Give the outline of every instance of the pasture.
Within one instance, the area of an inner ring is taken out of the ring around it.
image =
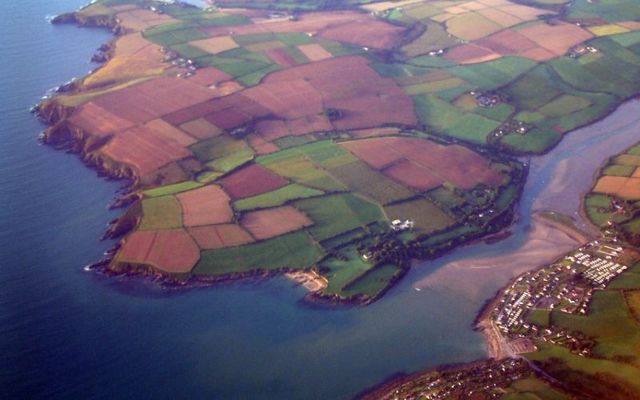
[[[201,257],[193,271],[195,275],[218,276],[262,270],[273,270],[286,268],[291,269],[306,269],[312,266],[324,256],[324,250],[312,241],[306,232],[301,231],[288,234],[271,239],[251,244],[214,250],[203,251]]]

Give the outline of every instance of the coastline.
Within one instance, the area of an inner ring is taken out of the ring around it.
[[[95,170],[101,177],[125,181],[125,186],[121,194],[117,195],[112,204],[111,208],[124,208],[141,199],[141,194],[135,190],[140,184],[141,177],[129,166],[95,154],[93,150],[101,145],[104,139],[97,138],[89,132],[70,126],[66,121],[76,108],[60,104],[56,99],[57,94],[77,94],[85,91],[83,81],[108,63],[113,56],[113,49],[120,36],[129,32],[121,26],[116,18],[100,16],[84,18],[80,18],[77,11],[58,15],[50,21],[54,24],[76,24],[81,27],[108,29],[115,36],[99,48],[105,50],[101,65],[82,78],[61,86],[51,98],[46,99],[34,107],[32,111],[38,118],[48,126],[42,134],[42,142],[55,148],[75,153],[87,167]],[[153,281],[168,287],[184,287],[208,285],[247,279],[266,279],[289,272],[302,270],[290,267],[271,270],[256,270],[239,273],[231,273],[215,277],[173,275],[159,270],[154,267],[128,264],[114,268],[113,261],[120,244],[116,244],[109,252],[109,256],[92,264],[87,268],[99,270],[110,275],[148,276]],[[305,295],[304,299],[312,303],[334,305],[368,305],[378,300],[406,275],[408,268],[403,268],[401,273],[394,277],[387,287],[375,296],[358,295],[346,298],[333,294],[329,294],[313,291]],[[413,261],[424,261],[440,257],[459,247],[489,238],[500,233],[511,224],[514,216],[514,210],[520,198],[526,178],[526,172],[516,198],[510,207],[501,213],[499,217],[506,216],[506,226],[501,222],[498,231],[482,232],[471,236],[450,248],[440,249],[431,257],[414,258]],[[136,215],[129,215],[130,212],[137,214],[130,208],[120,216],[111,222],[102,238],[117,239],[132,231],[137,225]]]
[[[114,202],[113,207],[123,208],[139,199],[141,195],[134,190],[140,183],[140,178],[131,167],[108,159],[91,151],[99,142],[88,132],[72,128],[65,122],[75,108],[60,105],[55,98],[44,100],[36,107],[35,112],[48,126],[43,136],[43,142],[54,147],[75,152],[88,167],[96,170],[99,175],[110,179],[127,180],[126,189]],[[97,262],[105,269],[110,269],[110,273],[117,274],[148,275],[170,286],[185,286],[190,284],[212,284],[251,278],[264,279],[297,269],[287,268],[270,271],[266,270],[258,270],[240,273],[233,273],[217,277],[202,277],[190,276],[187,280],[157,270],[152,267],[127,266],[121,269],[111,269],[112,257]],[[74,23],[84,27],[96,27],[108,29],[115,35],[103,48],[112,48],[120,35],[126,32],[116,19],[100,16],[92,18],[78,18],[77,12],[58,15],[51,23]],[[363,305],[372,303],[380,298],[389,290],[407,273],[405,268],[383,291],[374,297],[360,296],[349,298],[312,292],[305,296],[306,300],[319,303],[338,304],[342,303]],[[483,232],[475,236],[467,238],[451,247],[437,252],[433,257],[420,258],[420,262],[437,258],[461,246],[484,240],[490,240],[495,237],[499,240],[514,218],[513,210],[519,202],[524,185],[521,185],[518,196],[506,213],[510,214],[496,232]],[[109,238],[119,238],[135,228],[135,224],[131,224],[126,212],[114,221],[105,234]],[[64,87],[65,93],[78,93],[83,91],[82,82],[88,75]],[[603,119],[616,110],[623,102],[614,107],[597,120]],[[106,51],[104,65],[109,62],[113,52]],[[526,182],[526,175],[522,182]]]

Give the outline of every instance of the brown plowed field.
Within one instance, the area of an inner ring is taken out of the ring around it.
[[[334,129],[331,123],[327,117],[323,115],[311,115],[306,118],[313,132],[321,132],[330,131]]]
[[[244,113],[239,109],[232,108],[213,113],[206,116],[205,119],[209,122],[223,129],[229,130],[246,124],[252,120],[251,115]]]
[[[630,177],[604,176],[599,178],[594,189],[594,192],[610,194],[615,195],[628,200],[636,200],[640,199],[640,178]]]
[[[341,129],[351,129],[372,127],[387,123],[394,123],[412,125],[417,122],[412,101],[392,80],[382,78],[368,66],[366,59],[356,56],[348,56],[321,61],[291,68],[273,73],[264,79],[264,84],[276,84],[286,85],[293,81],[301,79],[307,82],[317,90],[324,100],[325,108],[336,108],[346,110],[345,117],[333,123]]]
[[[239,83],[235,81],[225,81],[227,82],[222,82],[211,89],[212,94],[214,98],[224,97],[229,95],[240,91],[245,88]]]
[[[263,155],[275,152],[280,149],[274,144],[265,140],[265,139],[258,135],[252,135],[248,137],[248,143],[251,148],[255,151],[257,155]]]
[[[381,170],[403,158],[403,155],[390,149],[387,151],[381,151],[381,144],[386,142],[381,142],[374,140],[362,140],[358,141],[353,141],[345,142],[341,145],[344,147],[356,156],[366,162],[375,169]]]
[[[125,82],[137,79],[158,76],[164,73],[172,66],[163,61],[164,56],[160,50],[160,46],[152,43],[143,38],[139,33],[133,33],[125,36],[116,41],[116,48],[114,57],[109,60],[106,64],[84,79],[83,84],[86,89],[91,89],[115,83]]]
[[[403,160],[383,170],[384,174],[397,181],[407,186],[423,191],[435,188],[443,184],[444,182],[440,177],[435,176],[428,170],[409,160]]]
[[[286,122],[289,132],[294,136],[300,136],[312,132],[312,129],[305,118],[298,118],[300,119],[290,120]]]
[[[462,188],[471,188],[480,182],[490,185],[499,185],[503,179],[501,175],[490,168],[487,160],[478,154],[465,147],[457,145],[440,145],[430,141],[413,138],[399,138],[379,138],[367,139],[342,143],[342,145],[355,155],[375,168],[383,168],[391,162],[396,162],[383,172],[405,184],[413,187],[420,188],[435,182],[435,177],[441,181],[448,181]],[[423,177],[431,175],[434,179]],[[411,162],[403,164],[403,160]]]
[[[310,61],[319,61],[333,57],[331,53],[326,50],[319,44],[312,43],[314,44],[299,45],[298,48]]]
[[[205,101],[177,111],[169,113],[163,116],[164,120],[173,125],[180,125],[188,122],[205,116],[217,110],[217,108],[212,101]]]
[[[125,240],[124,240],[119,252],[119,259],[131,261],[136,261],[141,262],[145,260],[154,241],[156,235],[156,231],[137,231],[127,236]]]
[[[237,246],[250,243],[254,240],[253,239],[250,234],[239,225],[231,224],[225,224],[221,225],[214,225],[193,227],[188,229],[190,233],[202,250],[203,249],[216,249],[226,247]]]
[[[92,102],[88,102],[75,111],[69,119],[69,121],[72,125],[89,133],[95,136],[104,136],[110,133],[126,129],[132,127],[134,123],[110,112]]]
[[[538,47],[536,43],[515,31],[511,30],[505,30],[477,41],[476,44],[494,51],[503,55],[518,54],[528,50],[533,49]]]
[[[478,13],[494,22],[503,27],[510,27],[518,24],[525,21],[515,16],[505,12],[499,9],[493,8],[486,8],[484,9],[478,10]]]
[[[209,185],[197,189],[181,193],[176,195],[183,209],[183,221],[185,226],[189,227],[194,226],[227,223],[233,219],[233,211],[229,204],[229,197],[220,187],[213,185]]]
[[[146,123],[144,126],[153,131],[159,135],[174,141],[179,144],[186,147],[197,142],[195,139],[179,129],[161,119],[156,119]]]
[[[280,65],[285,67],[289,67],[297,65],[296,60],[289,54],[285,48],[274,48],[272,49],[268,49],[264,51],[265,55],[266,55],[274,62]]]
[[[181,130],[182,129],[194,138],[202,140],[207,139],[214,137],[219,136],[223,131],[203,118],[199,118],[180,125]]]
[[[105,94],[93,100],[96,104],[121,118],[138,123],[143,123],[159,117],[202,102],[213,97],[210,90],[185,79],[173,78],[161,78],[148,81],[110,93]]]
[[[290,183],[284,178],[256,164],[251,164],[234,172],[222,179],[222,185],[226,191],[235,200],[250,197],[275,190]]]
[[[277,236],[303,228],[314,224],[307,216],[292,206],[284,206],[282,207],[273,208],[250,212],[244,215],[241,221],[242,226],[248,230],[256,239],[261,240]]]
[[[484,47],[472,43],[456,47],[446,52],[445,58],[460,64],[469,64],[490,61],[501,57],[500,55]]]
[[[351,11],[335,11],[331,12],[315,12],[303,14],[295,21],[285,20],[234,26],[233,31],[235,35],[245,35],[267,33],[285,33],[289,32],[316,33],[321,36],[348,43],[375,48],[391,48],[400,40],[404,29],[378,20],[367,14]],[[211,36],[227,36],[229,31],[229,27],[209,27],[202,29]]]
[[[233,77],[224,72],[213,67],[207,67],[205,68],[201,68],[196,71],[195,74],[188,78],[189,81],[196,83],[201,85],[208,86],[222,82],[231,80]]]
[[[258,134],[266,141],[272,141],[279,138],[289,136],[291,135],[284,121],[280,120],[266,120],[259,122],[256,126],[256,130]]]
[[[365,47],[384,49],[391,49],[399,40],[404,29],[399,27],[376,20],[370,20],[363,23],[350,23],[328,27],[320,32],[319,36],[338,41],[343,42],[351,43]]]
[[[221,53],[225,51],[233,49],[238,47],[238,44],[229,36],[222,36],[220,37],[216,37],[189,42],[189,44],[193,46],[203,50],[208,53],[212,54],[216,54]]]
[[[321,113],[323,111],[322,98],[319,92],[309,83],[302,79],[293,79],[285,83],[283,82],[264,83],[244,91],[243,95],[262,105],[281,118],[290,119],[298,118],[303,116]]]
[[[587,40],[591,39],[593,35],[587,31],[573,24],[559,22],[554,25],[550,25],[546,23],[541,23],[521,29],[519,33],[523,35],[547,50],[558,56],[565,54],[570,48]]]
[[[161,24],[173,21],[177,21],[172,17],[165,14],[158,14],[146,9],[135,9],[118,13],[117,17],[120,21],[120,25],[127,29],[135,31],[142,31],[150,27]]]
[[[534,61],[547,61],[556,57],[557,56],[550,51],[540,47],[532,49],[528,50],[520,54],[523,58],[524,57],[528,58]]]
[[[174,140],[168,139],[143,126],[137,126],[116,134],[104,147],[102,151],[109,157],[115,161],[125,163],[135,168],[138,172],[139,176],[143,176],[171,162],[191,156],[192,154],[189,150],[175,142]]]
[[[147,264],[169,273],[184,273],[190,271],[200,258],[200,250],[194,241],[184,229],[178,229],[178,230],[135,232],[130,235],[126,238],[116,260],[128,262]]]

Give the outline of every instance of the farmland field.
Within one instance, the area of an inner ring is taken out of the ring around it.
[[[260,270],[269,270],[285,268],[298,269],[309,268],[323,256],[323,251],[320,247],[313,243],[305,232],[297,232],[253,244],[210,251],[204,251],[200,260],[193,271],[197,275],[220,276],[232,273],[239,273]]]
[[[324,240],[358,227],[364,226],[372,222],[384,219],[380,207],[361,198],[350,194],[341,194],[302,200],[295,203],[295,207],[305,213],[315,223],[308,231],[318,240]]]
[[[545,9],[504,0],[461,1],[456,4],[418,0],[368,5],[348,1],[349,10],[321,9],[310,2],[222,2],[208,11],[176,4],[158,4],[149,9],[134,0],[100,0],[82,11],[92,18],[118,18],[126,30],[115,42],[111,59],[71,90],[51,101],[74,107],[55,136],[81,138],[86,159],[103,169],[132,180],[141,195],[134,220],[140,224],[122,240],[140,232],[152,232],[136,240],[150,250],[129,263],[160,268],[157,261],[180,274],[221,275],[269,269],[335,266],[317,273],[327,281],[326,295],[373,299],[404,270],[403,256],[378,249],[379,241],[421,254],[456,243],[456,238],[491,230],[508,219],[491,217],[480,223],[473,218],[490,208],[508,212],[522,186],[522,167],[509,156],[547,151],[567,132],[599,118],[635,91],[633,68],[640,66],[638,26],[622,20],[591,21],[582,27],[565,20],[553,7]],[[187,261],[169,267],[165,252],[156,253],[154,232],[176,231],[186,248],[199,247],[201,256],[195,269],[186,271]],[[629,179],[615,188],[631,200],[637,178],[637,161],[631,153],[606,169],[606,178]],[[392,229],[394,218],[414,222],[407,232]],[[290,240],[303,247],[287,255]],[[594,208],[590,214],[604,216],[607,209]],[[588,43],[597,51],[581,49]],[[242,3],[257,9],[242,9]]]

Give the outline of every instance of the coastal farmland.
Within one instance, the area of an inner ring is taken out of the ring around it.
[[[466,241],[500,229],[507,224],[527,171],[513,156],[546,152],[571,130],[595,120],[640,89],[633,69],[640,66],[640,25],[613,13],[587,24],[577,24],[552,8],[501,0],[476,0],[451,3],[422,0],[364,5],[347,10],[319,9],[312,2],[268,4],[284,10],[265,10],[252,2],[242,2],[257,9],[197,8],[185,5],[136,0],[100,0],[65,18],[81,23],[113,27],[119,35],[95,57],[106,61],[100,68],[41,106],[41,114],[57,124],[46,133],[46,142],[72,144],[88,163],[113,176],[131,179],[130,191],[140,197],[126,221],[135,227],[124,238],[109,267],[117,271],[157,271],[170,280],[215,280],[296,270],[312,274],[324,282],[311,296],[328,301],[373,301],[406,272],[412,258],[432,258]],[[609,168],[599,195],[620,195],[636,181],[634,159],[631,154]],[[155,249],[175,237],[168,250]],[[177,262],[170,260],[171,251],[180,256]]]

